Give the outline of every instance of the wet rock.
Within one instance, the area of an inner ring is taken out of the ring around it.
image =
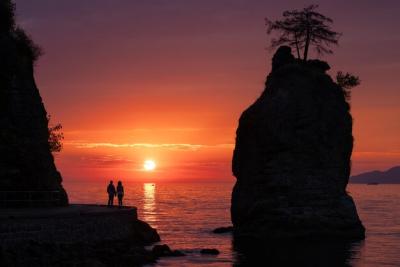
[[[213,233],[220,234],[225,233],[229,233],[233,231],[233,226],[229,226],[227,227],[220,227],[213,230]]]
[[[242,113],[236,133],[236,142],[232,164],[233,172],[237,179],[232,195],[231,215],[234,228],[234,239],[246,239],[319,238],[362,239],[365,231],[358,216],[353,199],[346,192],[350,171],[350,160],[353,148],[352,119],[341,88],[323,71],[328,65],[321,62],[313,61],[309,64],[292,60],[288,54],[288,48],[279,48],[273,59],[273,70],[268,76],[264,92],[251,106]]]
[[[152,249],[152,253],[157,257],[169,256],[172,252],[168,245],[164,244],[162,245],[155,245]]]
[[[205,248],[207,249],[201,249],[200,252],[202,254],[217,255],[220,253],[219,250],[218,250],[214,248],[208,249],[210,248]]]
[[[161,244],[163,245],[156,245],[152,248],[152,252],[157,258],[160,257],[177,257],[184,256],[186,255],[182,252],[178,250],[171,250],[169,246],[165,244]]]
[[[133,223],[133,232],[135,236],[135,239],[139,240],[145,244],[149,244],[154,243],[160,241],[160,237],[156,230],[157,229],[152,228],[149,224],[143,221],[137,220]]]
[[[175,257],[179,257],[186,256],[186,254],[181,251],[177,250],[173,250],[171,254],[171,256]]]

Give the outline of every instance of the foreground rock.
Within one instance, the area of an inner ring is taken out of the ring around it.
[[[169,246],[165,244],[161,245],[156,245],[152,248],[152,252],[155,257],[177,257],[184,256],[186,255],[182,252],[178,250],[171,250]]]
[[[29,266],[33,267],[52,266],[86,266],[90,267],[95,266],[143,266],[143,265],[156,262],[156,258],[152,253],[148,251],[141,245],[133,241],[127,239],[118,241],[114,240],[105,242],[91,243],[49,243],[32,241],[15,246],[7,247],[0,247],[0,266],[11,266],[22,267]]]
[[[160,240],[158,233],[151,226],[137,218],[136,207],[127,207],[122,209],[91,205],[71,205],[67,207],[32,209],[8,209],[0,210],[0,266],[137,266],[155,261],[158,257],[150,251],[145,250],[144,246],[149,245]]]
[[[330,67],[325,62],[314,60],[306,63],[295,61],[288,47],[280,47],[274,57],[272,70],[267,79],[265,90],[256,102],[243,112],[239,122],[233,159],[233,172],[237,179],[233,190],[231,212],[235,238],[257,240],[291,238],[330,238],[360,239],[364,237],[364,229],[358,216],[354,202],[346,192],[350,171],[350,160],[353,146],[352,127],[352,119],[341,89],[325,72]]]
[[[48,141],[49,137],[47,114],[33,76],[34,64],[38,52],[37,48],[21,29],[17,30],[11,22],[9,26],[5,24],[0,27],[0,124],[1,131],[0,136],[0,207],[51,206],[60,206],[68,204],[67,196],[61,184],[62,178],[55,166]],[[0,12],[3,16],[12,18],[14,14],[12,9],[7,8],[7,0],[0,4]]]

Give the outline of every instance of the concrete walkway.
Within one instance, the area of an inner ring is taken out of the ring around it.
[[[138,240],[147,239],[152,240],[158,238],[157,232],[148,225],[137,218],[137,209],[134,207],[109,207],[102,205],[95,205],[74,204],[64,207],[42,208],[26,208],[0,209],[0,245],[23,243],[30,240],[39,242],[50,243],[102,242],[105,240],[123,240],[129,238],[134,237]]]
[[[113,207],[108,207],[105,205],[99,205],[77,204],[72,204],[65,207],[36,208],[14,208],[6,209],[4,208],[0,209],[0,219],[11,219],[34,218],[53,218],[70,217],[74,217],[82,215],[93,215],[106,214],[110,215],[113,214],[130,213],[137,218],[137,207],[126,206],[119,208],[115,206]]]

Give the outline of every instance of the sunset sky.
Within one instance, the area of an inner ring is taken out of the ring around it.
[[[54,122],[61,122],[64,128],[64,150],[56,156],[57,166],[65,180],[116,178],[141,181],[178,180],[233,180],[230,166],[237,122],[241,112],[261,94],[266,76],[270,70],[271,51],[264,49],[269,45],[263,18],[278,19],[284,10],[305,7],[310,1],[230,0],[119,0],[16,0],[18,21],[44,50],[44,56],[38,61],[35,72],[36,80],[46,107]],[[355,146],[353,156],[353,174],[375,169],[384,169],[400,164],[400,1],[353,1],[318,1],[320,12],[334,19],[334,30],[344,33],[334,55],[322,57],[331,64],[331,75],[338,70],[349,71],[360,76],[362,84],[354,90],[351,103],[354,125]],[[143,171],[143,162],[149,159],[155,160],[157,167],[151,172]]]

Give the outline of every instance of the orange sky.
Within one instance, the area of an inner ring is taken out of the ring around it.
[[[253,1],[235,0],[203,1],[163,0],[141,1],[118,1],[16,0],[18,20],[31,34],[34,40],[44,48],[45,54],[39,61],[35,72],[36,80],[47,109],[55,122],[60,122],[64,125],[65,143],[63,152],[57,155],[57,165],[65,180],[82,179],[107,179],[113,177],[141,181],[206,179],[211,180],[232,179],[230,165],[237,122],[241,112],[257,98],[262,91],[265,78],[270,69],[271,52],[265,49],[268,39],[265,33],[264,17],[278,18],[284,9],[303,8],[307,1]],[[355,152],[353,156],[353,174],[374,169],[383,169],[400,164],[400,88],[396,74],[400,73],[400,19],[398,15],[400,4],[396,1],[360,1],[351,8],[346,1],[320,1],[320,11],[334,19],[336,29],[343,33],[339,47],[335,49],[335,54],[324,58],[331,64],[333,74],[337,70],[350,71],[360,76],[362,84],[353,91],[352,110],[354,119]],[[150,173],[142,171],[142,164],[147,158],[157,161],[157,171]]]

